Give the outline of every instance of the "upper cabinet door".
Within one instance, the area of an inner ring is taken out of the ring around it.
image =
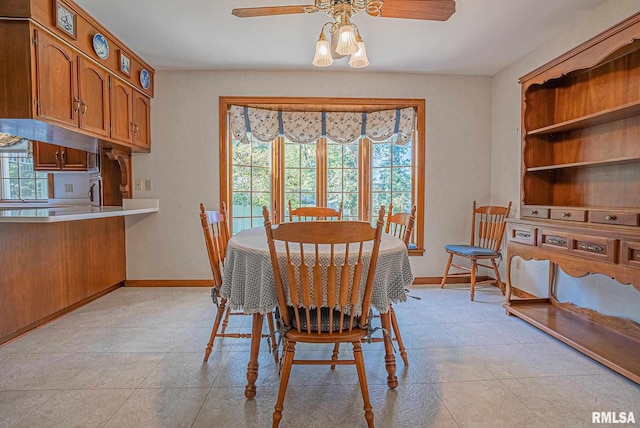
[[[109,110],[109,74],[86,59],[79,58],[78,63],[78,76],[80,107],[79,114],[80,124],[80,128],[104,136],[109,136],[110,115]]]
[[[119,80],[111,77],[111,91],[110,95],[111,105],[111,138],[128,143],[132,143],[133,130],[132,99],[133,89]]]
[[[34,142],[33,147],[34,170],[39,171],[44,171],[59,170],[61,167],[61,150],[60,146],[39,142]]]
[[[146,96],[135,91],[134,92],[134,104],[133,108],[134,116],[134,139],[133,141],[134,145],[145,149],[150,150],[150,99]]]
[[[64,147],[60,147],[61,151],[62,170],[69,171],[87,171],[87,152],[71,148]]]
[[[35,30],[37,39],[37,71],[36,75],[38,100],[38,116],[53,121],[76,127],[78,126],[78,112],[80,105],[78,97],[76,71],[76,55],[73,50],[42,31]]]

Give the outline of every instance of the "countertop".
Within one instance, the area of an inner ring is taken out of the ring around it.
[[[66,205],[42,207],[4,207],[0,206],[0,223],[45,223],[83,220],[99,218],[145,214],[159,211],[159,199],[125,199],[122,206],[112,206],[94,207],[87,205]]]

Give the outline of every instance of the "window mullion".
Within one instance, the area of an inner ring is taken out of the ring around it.
[[[282,136],[278,136],[272,143],[272,186],[271,207],[274,224],[278,224],[284,220],[285,205],[284,204],[284,139]]]
[[[327,141],[326,137],[322,137],[317,141],[316,150],[316,198],[318,206],[327,206],[327,193],[328,189],[327,180],[328,163],[327,162]]]
[[[368,138],[364,137],[359,140],[359,148],[360,155],[358,160],[359,164],[358,170],[359,182],[359,198],[360,202],[359,219],[362,221],[369,221],[370,215],[371,193],[371,187],[370,183],[371,179],[371,161],[370,154],[371,144]]]

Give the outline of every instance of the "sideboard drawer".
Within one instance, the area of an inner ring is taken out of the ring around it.
[[[549,230],[541,229],[539,235],[538,243],[540,247],[553,250],[560,251],[569,251],[570,247],[570,239],[568,234],[563,232],[553,230]]]
[[[608,238],[582,235],[573,235],[571,251],[582,257],[603,261],[611,263],[616,263],[617,259],[617,240]]]
[[[586,210],[568,209],[550,209],[550,218],[556,220],[561,220],[577,222],[586,222]]]
[[[610,224],[630,226],[638,226],[640,217],[639,213],[627,212],[605,211],[597,211],[589,210],[589,222],[594,223]]]
[[[523,206],[521,214],[523,217],[549,219],[549,209],[536,206]]]
[[[537,242],[537,228],[520,225],[512,225],[509,230],[509,241],[515,242],[531,246],[535,246]]]
[[[640,268],[640,241],[621,241],[620,263],[631,267]]]

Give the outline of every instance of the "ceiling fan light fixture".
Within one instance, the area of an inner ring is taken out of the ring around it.
[[[349,61],[349,66],[353,68],[362,68],[366,67],[370,64],[367,55],[365,45],[359,33],[358,33],[357,37],[357,41],[358,51],[352,54]]]
[[[336,49],[336,52],[341,55],[349,55],[353,54],[357,52],[359,48],[357,44],[356,38],[356,34],[354,28],[351,24],[345,24],[341,25],[338,31],[338,41]]]
[[[322,31],[316,44],[315,54],[312,63],[314,66],[323,67],[331,66],[334,60],[331,55],[331,49],[330,45],[325,36],[323,26],[323,31]]]

